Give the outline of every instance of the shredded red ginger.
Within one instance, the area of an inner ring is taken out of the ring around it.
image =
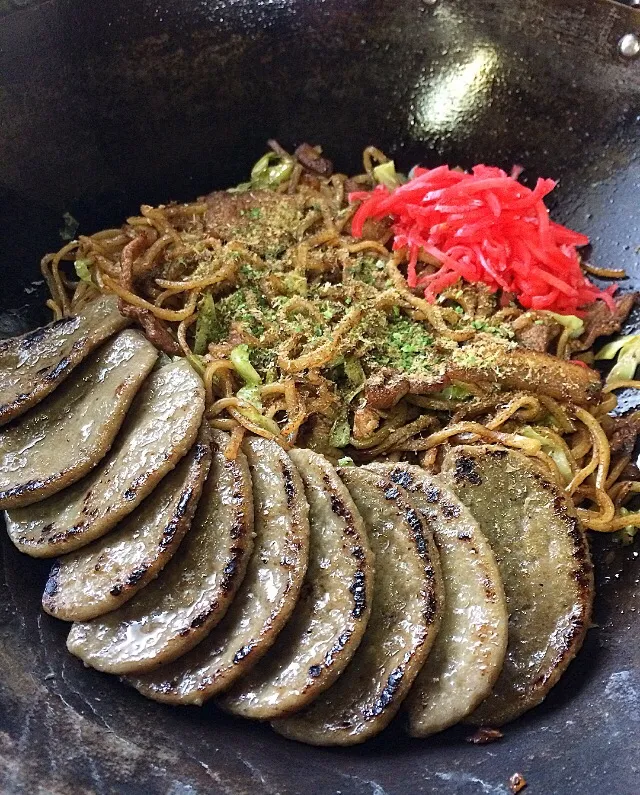
[[[460,280],[485,283],[493,292],[500,289],[515,296],[524,308],[545,309],[565,314],[581,314],[579,309],[601,298],[613,311],[615,284],[602,291],[587,279],[582,271],[577,248],[589,244],[587,237],[550,220],[543,198],[555,188],[556,181],[539,178],[533,191],[517,181],[518,171],[511,176],[497,167],[476,165],[469,174],[443,166],[432,169],[415,167],[409,181],[393,190],[379,184],[374,190],[349,193],[349,201],[361,203],[352,220],[352,235],[362,237],[365,220],[389,217],[393,220],[393,250],[408,250],[407,284],[412,288],[424,288],[425,298],[432,303],[443,290]],[[434,273],[432,268],[417,270],[421,251],[427,255],[427,262],[435,260],[441,265]]]

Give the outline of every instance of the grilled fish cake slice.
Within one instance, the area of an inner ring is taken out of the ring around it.
[[[227,609],[243,576],[252,545],[252,508],[250,475],[244,454],[240,454],[235,461],[227,461],[223,455],[229,436],[218,431],[213,431],[214,449],[212,466],[191,527],[176,554],[159,576],[122,608],[99,619],[73,627],[68,640],[69,648],[89,664],[100,669],[115,673],[143,670],[169,662],[190,650],[209,633]]]
[[[156,361],[157,351],[139,332],[126,330],[90,355],[57,390],[34,409],[0,433],[0,508],[19,507],[41,500],[76,482],[94,467],[108,452],[125,417],[132,400]]]
[[[186,655],[148,675],[130,681],[142,694],[156,700],[172,703],[199,704],[227,689],[253,666],[272,645],[294,609],[306,571],[309,539],[308,507],[301,479],[290,458],[276,442],[256,437],[245,440],[242,448],[248,459],[253,484],[255,544],[244,579],[223,619],[198,646]]]
[[[114,610],[130,600],[159,574],[175,553],[191,524],[211,462],[211,448],[208,427],[203,425],[199,439],[171,473],[165,477],[151,495],[111,533],[56,562],[50,574],[42,600],[45,611],[57,618],[68,621],[87,621]]]
[[[396,713],[428,655],[437,635],[443,604],[443,589],[437,550],[418,512],[410,501],[406,491],[386,478],[362,468],[344,467],[339,472],[365,522],[376,563],[376,578],[370,619],[362,641],[351,662],[336,683],[304,710],[291,717],[272,722],[274,729],[289,738],[316,745],[351,745],[363,742],[383,730]]]
[[[471,723],[496,726],[509,722],[541,702],[556,683],[581,646],[590,621],[594,590],[592,569],[588,545],[569,498],[520,453],[488,447],[463,446],[452,449],[444,459],[443,473],[460,499],[472,512],[493,549],[503,581],[509,614],[509,641],[504,666],[491,694],[469,718]]]
[[[84,307],[76,316],[59,320],[21,336],[0,341],[0,426],[22,414],[52,392],[88,354],[109,337],[126,327],[130,321],[123,317],[118,310],[118,300],[116,296],[101,296]]]
[[[489,695],[503,666],[508,636],[508,614],[502,582],[492,550],[473,517],[441,479],[429,475],[420,467],[402,464],[373,464],[370,468],[382,473],[408,491],[414,504],[433,533],[439,551],[445,590],[445,600],[442,622],[437,639],[404,704],[408,717],[408,731],[412,736],[424,737],[452,726],[466,717]]]
[[[8,533],[18,549],[35,557],[52,557],[75,550],[104,535],[136,508],[191,447],[195,440],[204,410],[204,390],[202,382],[185,359],[164,366],[150,375],[132,403],[126,419],[109,454],[96,469],[75,485],[43,501],[24,508],[9,509],[5,514]]]
[[[373,591],[373,559],[363,521],[348,491],[327,459],[309,450],[297,448],[289,453],[303,480],[310,509],[310,544],[309,565],[299,601],[289,621],[268,653],[219,703],[223,709],[243,717],[268,720],[289,715],[302,709],[333,684],[353,656],[362,638],[369,616]]]

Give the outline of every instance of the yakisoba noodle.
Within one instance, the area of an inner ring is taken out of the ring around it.
[[[226,453],[235,456],[246,432],[277,440],[285,449],[296,444],[315,447],[336,460],[346,455],[363,462],[378,458],[407,459],[437,471],[447,445],[480,443],[520,449],[574,498],[582,523],[592,530],[607,532],[640,525],[640,512],[629,513],[624,505],[640,491],[640,484],[629,473],[629,450],[610,453],[614,427],[609,415],[617,403],[614,390],[640,387],[640,381],[623,380],[606,385],[596,402],[574,405],[538,390],[507,389],[478,380],[407,392],[387,407],[371,407],[363,381],[380,372],[383,382],[393,380],[386,372],[405,369],[414,377],[425,372],[436,384],[438,366],[484,336],[503,344],[506,356],[513,336],[533,323],[545,321],[545,312],[530,313],[512,303],[498,305],[484,288],[453,286],[433,305],[406,285],[406,253],[389,251],[390,231],[387,224],[373,224],[357,241],[348,233],[355,208],[348,204],[348,192],[373,188],[376,166],[387,161],[377,148],[364,150],[364,173],[351,178],[310,168],[308,148],[306,160],[288,154],[273,142],[274,153],[258,162],[252,182],[224,195],[241,205],[248,189],[258,198],[235,214],[239,232],[228,236],[212,232],[207,200],[140,209],[121,229],[107,229],[66,244],[56,255],[47,255],[41,265],[52,298],[47,302],[56,319],[75,312],[100,290],[118,295],[128,311],[145,318],[144,329],[167,333],[204,379],[209,423],[232,434]],[[547,350],[561,359],[571,358],[576,334],[565,326]],[[250,381],[230,358],[233,350],[244,345],[258,377]],[[625,274],[618,270],[585,265],[586,272],[617,279]],[[281,200],[288,227],[281,229],[272,220],[272,208]],[[435,270],[440,266],[429,254],[420,254],[422,265]],[[205,296],[210,295],[215,312],[205,315]],[[79,282],[63,264],[75,261]],[[205,339],[204,353],[194,350],[198,335]],[[282,178],[269,180],[275,167]]]

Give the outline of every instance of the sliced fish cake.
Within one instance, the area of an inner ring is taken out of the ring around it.
[[[503,581],[509,614],[509,641],[504,666],[491,694],[469,718],[473,724],[497,726],[512,720],[541,702],[560,677],[581,646],[590,621],[593,596],[593,575],[588,546],[570,500],[563,491],[549,481],[521,453],[488,447],[463,446],[452,449],[445,457],[443,471],[459,498],[472,512],[493,549]]]
[[[348,491],[329,462],[322,456],[309,450],[297,449],[289,453],[303,479],[310,510],[310,542],[309,565],[299,601],[289,621],[268,653],[218,704],[235,715],[262,720],[284,717],[302,709],[329,687],[343,671],[359,645],[369,617],[373,592],[373,559],[363,521]]]
[[[102,536],[136,508],[191,447],[196,437],[204,411],[204,390],[202,382],[185,359],[163,366],[150,375],[132,403],[126,419],[110,452],[101,464],[77,484],[43,501],[24,508],[9,509],[5,514],[8,533],[18,549],[35,557],[52,557],[75,550]]]
[[[142,335],[134,331],[124,331],[93,354],[45,401],[0,433],[0,508],[19,507],[41,500],[76,482],[95,466],[108,452],[125,417],[132,400],[156,361],[157,351]]]
[[[170,703],[199,704],[227,689],[251,668],[270,647],[289,618],[298,598],[307,566],[309,537],[308,507],[301,479],[290,458],[277,443],[262,438],[249,438],[242,445],[248,460],[253,484],[255,543],[244,580],[222,621],[197,647],[183,657],[153,673],[129,682],[144,695],[153,699]]]
[[[424,737],[452,726],[466,717],[489,695],[502,668],[506,652],[508,632],[508,614],[502,582],[492,550],[474,518],[441,479],[429,475],[421,468],[405,464],[373,464],[371,468],[383,473],[408,491],[414,504],[433,533],[439,552],[445,591],[445,601],[441,627],[435,643],[404,704],[408,717],[408,731],[412,736]]]
[[[155,578],[173,556],[191,524],[211,462],[211,450],[208,429],[205,425],[199,439],[171,473],[165,477],[151,495],[111,533],[56,562],[47,581],[42,602],[44,610],[56,618],[69,621],[86,621],[117,609]]]
[[[118,310],[118,300],[116,296],[101,296],[89,304],[75,316],[62,319],[21,336],[0,341],[0,426],[22,414],[52,392],[86,356],[105,340],[128,325],[130,321],[123,317]]]
[[[122,608],[93,621],[73,626],[67,643],[72,652],[94,667],[114,673],[139,671],[171,661],[188,651],[204,638],[226,611],[242,579],[252,547],[253,512],[250,475],[244,454],[240,454],[235,461],[226,461],[223,451],[228,440],[226,435],[215,430],[213,461],[192,525],[174,557],[159,575]]]
[[[443,589],[437,550],[418,512],[410,501],[406,491],[386,478],[358,467],[344,467],[339,472],[365,522],[376,561],[375,585],[370,619],[362,641],[351,662],[337,682],[301,713],[271,723],[275,730],[289,738],[315,745],[351,745],[363,742],[381,732],[395,715],[429,653],[437,635],[443,604]]]

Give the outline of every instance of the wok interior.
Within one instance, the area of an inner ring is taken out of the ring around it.
[[[592,236],[599,265],[628,268],[634,284],[640,228],[636,204],[640,166],[635,156],[640,95],[640,71],[615,55],[618,37],[639,25],[632,11],[603,4],[531,2],[524,8],[508,3],[420,2],[228,3],[158,3],[137,8],[120,1],[78,10],[58,1],[10,13],[0,10],[0,238],[2,245],[3,294],[0,327],[5,334],[18,333],[45,319],[38,295],[24,296],[23,287],[37,277],[39,256],[57,247],[65,210],[88,232],[118,222],[140,204],[187,198],[240,180],[271,136],[288,146],[304,140],[322,143],[341,169],[355,171],[362,146],[375,142],[406,167],[416,162],[523,164],[529,176],[561,177],[555,217]],[[42,780],[53,768],[42,748],[66,747],[68,759],[59,775],[79,786],[97,776],[114,783],[124,774],[117,760],[130,759],[135,778],[163,793],[169,780],[221,787],[255,781],[254,768],[279,792],[309,791],[369,791],[349,778],[376,780],[389,792],[418,791],[429,783],[465,792],[437,774],[470,769],[490,780],[504,780],[530,755],[538,786],[558,787],[557,761],[550,763],[550,734],[535,729],[563,727],[563,764],[596,789],[617,768],[608,731],[614,725],[626,752],[624,709],[593,705],[626,664],[616,662],[615,649],[637,650],[638,641],[621,611],[633,606],[632,584],[639,565],[628,549],[595,555],[601,566],[597,621],[607,628],[591,632],[586,652],[547,707],[511,730],[497,763],[460,742],[459,733],[428,748],[389,737],[373,747],[340,754],[302,749],[206,709],[193,715],[146,704],[124,688],[63,659],[62,627],[38,613],[42,579],[3,541],[5,582],[12,599],[3,605],[3,702],[9,757],[34,705],[44,717],[26,732],[24,776]],[[569,750],[587,742],[594,769],[587,771]],[[581,728],[587,708],[590,724],[604,727],[586,738]],[[213,765],[221,779],[213,785],[204,765]],[[104,722],[114,729],[119,740],[105,738]],[[82,760],[84,752],[93,757],[95,774]],[[607,655],[598,652],[604,641],[611,645]]]

